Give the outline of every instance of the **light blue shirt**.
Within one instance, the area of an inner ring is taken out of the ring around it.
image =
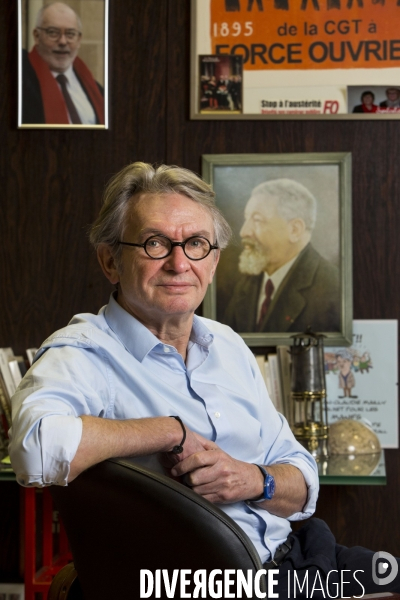
[[[291,463],[302,471],[308,487],[308,500],[302,512],[291,515],[290,520],[309,518],[314,513],[318,490],[318,477],[315,462],[308,452],[295,440],[285,419],[277,413],[269,397],[254,356],[240,337],[230,327],[195,315],[185,363],[175,348],[160,342],[149,330],[128,313],[111,296],[109,304],[102,308],[98,315],[84,314],[75,316],[68,326],[51,335],[43,344],[12,400],[13,424],[10,433],[10,457],[19,483],[26,486],[66,485],[70,466],[81,439],[82,425],[81,415],[93,415],[111,419],[122,419],[178,415],[190,429],[215,442],[232,457],[249,463],[266,464]],[[291,529],[288,520],[274,515],[254,503],[238,502],[219,507],[238,523],[254,543],[263,561],[268,560],[279,544],[285,541]],[[155,456],[144,459],[148,466],[161,469]]]

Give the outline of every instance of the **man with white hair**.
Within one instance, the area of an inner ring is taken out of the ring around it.
[[[224,322],[239,332],[292,332],[305,331],[309,326],[315,331],[340,331],[340,306],[339,273],[337,267],[322,257],[310,243],[316,220],[316,199],[302,184],[290,179],[277,179],[260,184],[253,190],[245,209],[245,220],[240,232],[244,248],[239,259],[239,271],[243,274],[239,279],[224,317]]]
[[[104,101],[102,88],[94,79],[89,69],[78,56],[82,35],[82,25],[79,17],[72,8],[62,2],[54,2],[41,8],[37,16],[36,26],[33,32],[35,44],[29,55],[23,50],[22,123],[47,124],[104,124]]]

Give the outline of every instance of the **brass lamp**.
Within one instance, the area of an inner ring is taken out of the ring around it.
[[[328,457],[328,433],[327,410],[324,356],[323,335],[313,333],[309,328],[305,333],[292,336],[294,340],[293,345],[290,350],[292,360],[291,383],[291,396],[293,416],[292,427],[295,437],[313,456],[316,460]]]

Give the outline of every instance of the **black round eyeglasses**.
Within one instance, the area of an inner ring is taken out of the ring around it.
[[[125,242],[118,240],[118,243],[122,245],[133,246],[144,248],[147,255],[151,258],[157,260],[165,258],[171,254],[174,247],[181,246],[187,258],[194,261],[205,259],[210,254],[211,250],[215,250],[219,248],[218,245],[212,245],[207,238],[200,236],[192,236],[181,242],[174,242],[162,234],[150,236],[143,244]]]

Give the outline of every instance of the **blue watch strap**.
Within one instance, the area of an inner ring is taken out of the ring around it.
[[[259,468],[262,473],[264,477],[264,485],[263,494],[258,498],[251,502],[261,502],[265,500],[271,500],[274,495],[275,491],[275,480],[273,476],[268,473],[264,466],[256,464],[255,466]]]

